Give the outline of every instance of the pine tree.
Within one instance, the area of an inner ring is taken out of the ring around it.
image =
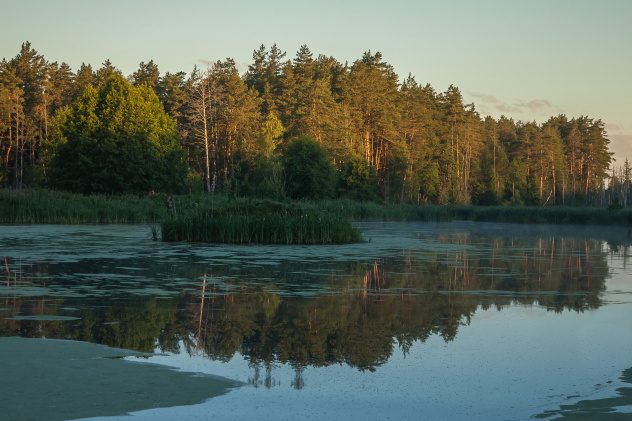
[[[164,76],[160,78],[156,84],[155,91],[164,107],[167,114],[178,121],[178,126],[184,125],[183,116],[187,93],[186,72],[179,72],[174,74],[167,72]]]
[[[262,44],[257,50],[254,50],[252,56],[253,64],[249,65],[248,71],[245,75],[244,80],[248,87],[256,89],[260,94],[264,94],[266,67],[267,67],[266,63],[268,54],[266,51],[266,47]]]
[[[139,69],[131,75],[132,84],[135,86],[140,86],[145,84],[153,89],[157,92],[157,86],[160,79],[160,74],[157,65],[151,60],[147,63],[141,62],[139,65]]]
[[[1,165],[0,181],[4,187],[9,184],[20,185],[20,158],[23,157],[22,151],[24,142],[21,136],[25,116],[23,106],[24,100],[23,95],[23,91],[20,87],[22,82],[20,78],[16,76],[15,69],[11,67],[9,63],[3,60],[0,64],[0,150],[2,158]]]
[[[112,64],[108,58],[102,65],[102,67],[96,71],[93,82],[97,88],[102,88],[112,76],[120,76],[122,75],[121,71]]]
[[[467,202],[469,199],[464,189],[466,184],[464,171],[465,165],[465,160],[467,151],[465,143],[466,136],[465,131],[467,115],[460,90],[451,84],[446,92],[440,95],[438,99],[440,104],[442,113],[443,129],[440,135],[442,146],[442,163],[441,167],[442,177],[442,189],[444,189],[442,203],[460,203]]]
[[[317,63],[312,63],[307,71],[305,67],[297,74],[312,74],[312,78],[297,78],[294,90],[294,104],[292,124],[288,128],[288,136],[296,136],[307,135],[313,138],[320,144],[326,148],[334,143],[333,134],[335,130],[335,120],[334,116],[337,112],[337,105],[334,100],[331,91],[331,74],[325,64],[319,69]]]
[[[32,179],[37,168],[36,164],[39,159],[39,148],[46,134],[48,117],[46,102],[46,87],[48,79],[49,66],[42,56],[32,49],[30,42],[25,42],[22,46],[19,54],[9,61],[8,65],[13,71],[19,81],[17,85],[22,92],[19,104],[15,103],[15,145],[14,166],[15,170],[13,182],[16,187],[21,188],[26,179]]]
[[[90,85],[93,85],[95,82],[95,75],[92,69],[91,65],[83,63],[80,67],[74,77],[74,82],[70,94],[70,103],[74,103],[83,93],[86,88]]]
[[[435,125],[436,113],[436,98],[433,90],[428,85],[425,89],[419,85],[410,74],[407,79],[403,82],[400,90],[401,94],[402,117],[400,129],[403,133],[409,152],[408,168],[405,176],[409,199],[418,203],[436,200],[436,195],[438,180],[436,153],[437,155],[436,129]]]
[[[69,65],[65,63],[59,65],[55,62],[50,65],[49,76],[46,86],[46,91],[49,96],[47,100],[49,108],[49,116],[53,116],[57,110],[70,105],[74,102],[73,93],[73,85],[75,82],[75,77]]]
[[[238,164],[245,164],[246,168],[238,168],[240,178],[248,171],[247,167],[252,165],[258,152],[257,145],[261,129],[261,116],[259,112],[260,101],[257,91],[253,88],[249,89],[238,73],[232,60],[216,63],[213,69],[214,76],[218,82],[223,92],[222,100],[219,104],[219,110],[216,122],[220,140],[219,147],[223,181],[228,180]]]
[[[367,162],[379,172],[384,169],[386,164],[384,159],[386,150],[398,135],[397,130],[400,116],[398,111],[399,87],[397,77],[391,66],[382,61],[382,56],[379,52],[372,56],[370,51],[363,55],[362,59],[355,62],[350,70],[350,88],[353,93],[350,102],[350,106],[354,129],[353,137],[355,150],[363,156]]]

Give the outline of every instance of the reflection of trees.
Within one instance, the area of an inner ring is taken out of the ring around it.
[[[178,265],[141,262],[152,275],[143,285],[160,286],[156,279],[188,279],[196,288],[182,290],[177,297],[160,297],[126,293],[123,281],[96,277],[85,280],[67,279],[63,274],[91,270],[68,263],[10,270],[10,264],[0,271],[1,284],[16,287],[42,285],[53,281],[70,291],[77,282],[91,282],[87,287],[115,292],[94,297],[66,295],[46,296],[3,295],[0,315],[71,315],[79,320],[8,320],[3,316],[0,320],[0,334],[82,340],[143,351],[152,351],[156,343],[165,351],[203,352],[208,358],[226,361],[239,352],[257,369],[251,383],[268,387],[274,384],[272,369],[275,363],[291,364],[297,374],[292,386],[301,388],[304,367],[345,363],[363,370],[371,370],[387,361],[398,345],[406,354],[413,343],[437,334],[448,342],[456,337],[459,327],[468,323],[477,309],[494,307],[501,309],[510,304],[539,305],[558,312],[564,309],[583,311],[601,306],[599,295],[608,273],[607,256],[600,241],[579,239],[539,239],[532,241],[499,238],[491,241],[463,233],[443,234],[420,250],[405,251],[400,257],[363,262],[329,264],[306,282],[303,275],[295,275],[304,263],[290,262],[281,268],[253,270],[226,266],[214,267],[212,274],[205,265],[187,264]],[[316,287],[322,292],[311,298],[302,298],[299,292]],[[105,267],[101,263],[101,272],[110,273],[119,269]],[[259,280],[274,279],[274,283]]]
[[[607,242],[609,251],[613,256],[617,255],[622,257],[622,264],[623,268],[627,268],[629,259],[632,254],[632,246],[628,243],[624,243],[620,241],[611,241],[613,240]],[[627,233],[632,236],[632,229]],[[632,240],[632,238],[628,239]]]
[[[484,309],[496,304],[499,308],[511,303],[539,305],[555,311],[570,309],[579,311],[596,308],[601,304],[597,293],[605,289],[604,281],[609,272],[601,241],[584,239],[538,239],[532,244],[514,239],[496,239],[486,244],[486,253],[472,255],[468,243],[468,232],[441,236],[440,243],[461,245],[463,247],[450,247],[439,252],[427,252],[419,259],[412,260],[413,269],[431,276],[427,287],[449,292],[486,291],[491,293],[480,303]],[[481,240],[472,239],[472,244]]]
[[[76,321],[69,334],[72,339],[108,345],[112,347],[130,349],[145,352],[153,352],[158,338],[163,337],[162,332],[163,327],[172,323],[175,317],[174,311],[175,307],[171,300],[163,300],[151,296],[149,297],[137,297],[129,302],[117,304],[113,303],[99,312],[92,309],[82,309],[77,315],[81,319]]]
[[[205,306],[201,306],[205,293],[181,294],[179,307],[185,310],[179,314],[189,316],[178,321],[182,327],[203,320],[206,327],[202,335],[197,335],[195,344],[211,358],[229,359],[238,351],[254,365],[268,366],[272,362],[319,366],[340,363],[371,370],[385,362],[391,355],[397,343],[405,354],[415,341],[424,341],[432,335],[440,335],[447,341],[454,339],[460,326],[467,324],[477,309],[494,306],[500,309],[513,303],[525,305],[540,305],[557,312],[567,309],[582,311],[600,307],[599,292],[603,291],[608,270],[601,242],[592,240],[542,239],[528,246],[515,240],[496,241],[490,245],[491,251],[481,256],[466,247],[446,247],[413,256],[407,254],[397,259],[384,259],[365,264],[354,263],[348,271],[354,276],[331,276],[327,282],[339,294],[323,295],[313,299],[287,298],[271,292],[280,288],[276,285],[243,287],[236,293],[232,287],[222,286],[221,278],[217,278]],[[443,238],[444,243],[466,245],[471,239],[464,236],[460,238]]]
[[[18,336],[36,338],[69,339],[97,343],[119,348],[130,349],[145,352],[153,352],[157,341],[164,341],[166,347],[177,348],[174,335],[166,335],[162,327],[173,325],[175,318],[175,305],[173,301],[160,300],[155,297],[146,297],[112,305],[99,309],[99,303],[92,302],[89,308],[85,308],[86,303],[75,303],[67,300],[42,297],[21,297],[4,297],[3,301],[11,307],[0,310],[0,336]],[[72,320],[40,320],[37,316],[49,317],[66,313],[62,309],[74,304],[84,308],[71,312]],[[15,315],[36,316],[32,319],[7,319],[5,314],[10,312],[11,316]]]
[[[128,296],[124,301],[116,297],[91,298],[75,297],[71,293],[66,296],[54,296],[39,294],[28,295],[32,289],[45,286],[48,281],[40,281],[40,275],[49,270],[49,265],[37,265],[11,270],[6,263],[4,268],[0,268],[0,282],[9,292],[5,295],[0,295],[0,336],[17,336],[37,338],[71,339],[146,352],[154,352],[156,340],[162,337],[164,326],[174,325],[176,303],[172,300],[162,300],[155,296]],[[54,320],[55,316],[71,317],[71,320]],[[169,338],[165,338],[165,344],[169,344]]]

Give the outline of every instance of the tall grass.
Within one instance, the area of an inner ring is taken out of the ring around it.
[[[200,207],[189,212],[181,209],[179,214],[165,219],[161,222],[162,241],[178,241],[247,244],[255,243],[274,244],[345,244],[363,241],[360,230],[352,225],[345,217],[336,212],[319,210],[316,205],[307,203],[293,204],[284,204],[267,201],[240,200],[221,203],[216,207],[208,208]]]
[[[145,223],[159,220],[167,214],[164,204],[167,196],[148,196],[138,197],[133,195],[108,197],[99,195],[85,196],[63,192],[59,192],[44,190],[28,190],[16,191],[0,190],[0,223],[7,224],[81,224],[104,223]]]
[[[170,215],[181,221],[188,220],[190,224],[199,224],[203,218],[196,213],[203,209],[224,211],[222,218],[231,224],[242,224],[246,232],[251,232],[252,223],[246,220],[267,217],[247,203],[265,203],[246,199],[230,199],[224,196],[199,194],[174,197],[176,208],[169,214],[165,206],[166,195],[142,196],[111,196],[95,195],[89,196],[45,190],[26,190],[20,191],[0,190],[0,224],[43,224],[148,223],[161,221]],[[282,206],[283,223],[273,220],[274,216],[268,215],[266,221],[257,223],[269,227],[303,227],[307,213],[318,213],[323,220],[382,221],[415,221],[444,222],[458,220],[521,223],[537,223],[632,226],[632,207],[617,209],[554,206],[548,207],[493,207],[379,204],[370,202],[356,202],[346,199],[340,199],[315,203],[301,202]],[[232,209],[236,213],[232,217],[226,209]],[[303,209],[303,220],[298,209]],[[298,232],[295,228],[291,228],[291,232]]]
[[[379,204],[367,202],[355,202],[345,199],[323,202],[319,204],[325,210],[336,211],[353,221],[412,221],[445,222],[457,220],[514,223],[541,223],[564,224],[597,225],[611,225],[632,226],[632,207],[615,210],[606,208],[557,206],[553,207],[501,206],[480,207],[474,206],[400,205]]]

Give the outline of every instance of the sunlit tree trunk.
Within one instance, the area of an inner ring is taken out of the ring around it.
[[[215,126],[214,115],[215,107],[221,94],[209,70],[200,77],[193,81],[191,92],[189,115],[189,119],[191,123],[191,131],[195,139],[202,144],[204,151],[204,190],[208,193],[214,193],[215,190],[216,178],[217,131]],[[214,162],[211,168],[211,158]],[[211,142],[213,137],[216,142]],[[213,173],[211,178],[211,169]]]

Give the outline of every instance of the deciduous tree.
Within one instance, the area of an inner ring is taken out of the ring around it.
[[[132,87],[120,74],[110,77],[103,88],[97,90],[89,86],[72,108],[58,116],[59,138],[54,139],[56,148],[51,164],[49,181],[52,187],[83,193],[147,193],[151,191],[177,192],[184,188],[188,169],[184,154],[178,143],[178,135],[174,121],[168,117],[154,92],[148,86]]]

